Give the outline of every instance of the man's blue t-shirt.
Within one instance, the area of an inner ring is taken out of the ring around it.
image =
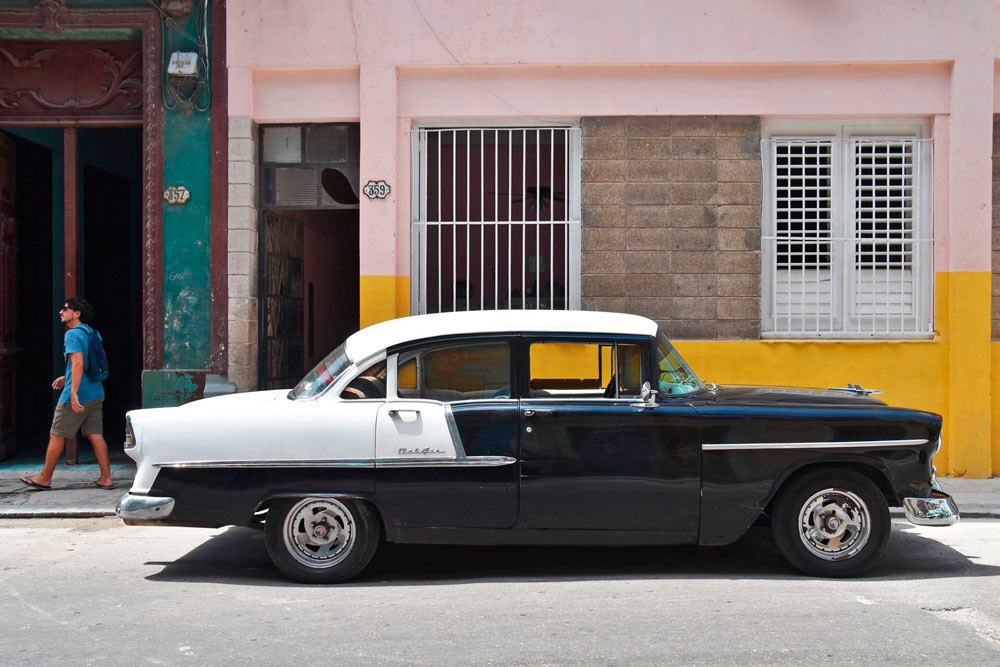
[[[65,379],[65,386],[59,398],[59,403],[67,403],[71,402],[72,362],[69,353],[78,352],[82,353],[85,365],[88,349],[88,338],[87,329],[95,331],[85,324],[81,324],[76,327],[67,330],[64,335],[64,357],[66,362]],[[83,372],[78,390],[78,400],[82,403],[95,400],[105,396],[102,383],[93,381]],[[95,334],[100,337],[99,333]]]

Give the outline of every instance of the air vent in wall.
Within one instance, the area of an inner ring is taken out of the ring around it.
[[[360,148],[360,127],[358,123],[333,123],[272,126],[262,126],[261,131],[262,189],[261,187],[262,206],[266,208],[293,208],[354,209],[358,208]]]

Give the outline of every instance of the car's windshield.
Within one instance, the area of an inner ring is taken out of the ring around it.
[[[659,380],[659,391],[663,394],[686,394],[702,389],[706,386],[691,369],[661,330],[657,332],[657,361]]]
[[[295,400],[313,398],[319,395],[329,386],[352,364],[347,354],[343,343],[330,353],[311,370],[288,394],[288,398]]]

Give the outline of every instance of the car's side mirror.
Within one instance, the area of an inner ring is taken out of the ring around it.
[[[659,391],[652,389],[650,384],[648,381],[643,383],[641,390],[642,403],[635,403],[631,404],[631,407],[641,409],[654,408],[658,406],[657,398]]]

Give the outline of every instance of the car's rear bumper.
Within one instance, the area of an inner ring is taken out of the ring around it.
[[[957,504],[951,496],[943,491],[934,488],[928,498],[907,497],[903,499],[903,507],[907,520],[916,525],[939,526],[946,526],[956,524],[960,519],[960,512]]]

